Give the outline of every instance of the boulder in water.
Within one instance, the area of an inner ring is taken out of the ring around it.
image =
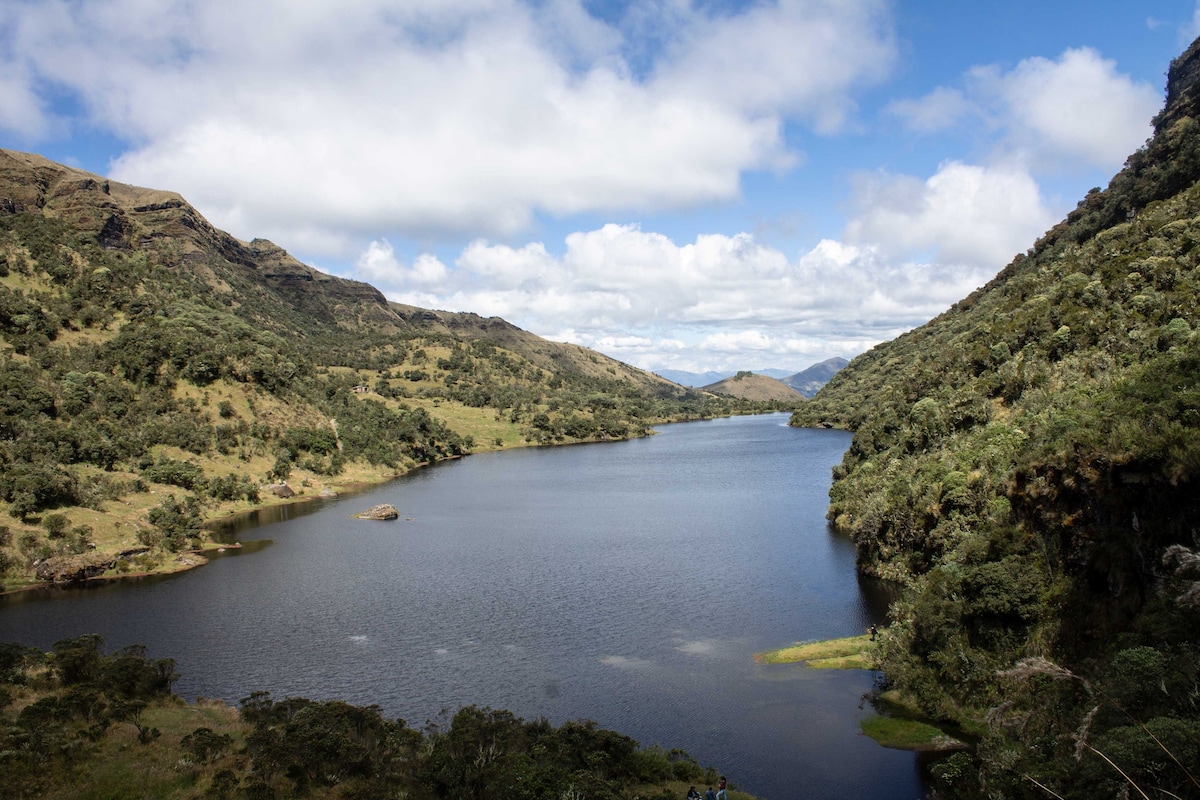
[[[354,516],[359,519],[382,520],[393,520],[399,518],[399,513],[395,506],[388,504],[381,504],[372,507]]]

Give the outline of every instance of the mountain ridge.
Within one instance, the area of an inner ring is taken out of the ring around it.
[[[850,362],[840,357],[832,357],[816,364],[800,372],[783,379],[785,383],[807,398],[811,398],[826,384],[831,380],[834,375]]]

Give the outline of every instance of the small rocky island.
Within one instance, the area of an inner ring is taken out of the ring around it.
[[[379,504],[355,515],[356,519],[381,520],[393,520],[399,518],[399,513],[395,506],[388,504]]]

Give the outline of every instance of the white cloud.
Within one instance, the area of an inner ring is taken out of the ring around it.
[[[445,281],[448,275],[447,268],[434,255],[422,253],[414,261],[411,267],[406,266],[397,259],[393,246],[387,240],[371,241],[357,261],[357,273],[366,281],[385,287],[396,285],[413,285],[427,287],[437,287]]]
[[[0,62],[0,130],[7,130],[31,140],[47,135],[52,127],[51,121],[47,116],[39,99],[31,90],[28,79],[21,75],[22,71],[18,65]]]
[[[1117,169],[1128,155],[1144,143],[1151,130],[1150,121],[1162,105],[1161,93],[1149,84],[1136,82],[1117,71],[1116,64],[1091,48],[1069,49],[1055,60],[1038,57],[1025,59],[1007,72],[994,65],[976,66],[965,75],[963,89],[940,87],[921,99],[893,101],[886,110],[904,119],[910,129],[924,133],[954,129],[964,125],[984,126],[1000,133],[1007,158],[1019,157],[1043,169],[1058,169],[1064,164]]]
[[[1013,136],[1018,146],[1035,152],[1044,159],[1072,157],[1097,166],[1119,167],[1131,152],[1142,145],[1151,132],[1150,122],[1163,103],[1160,92],[1147,84],[1138,84],[1117,72],[1115,62],[1103,58],[1091,48],[1068,49],[1055,61],[1042,58],[1025,59],[1007,76],[984,71],[977,78],[1001,96],[1014,116]]]
[[[78,96],[91,124],[135,143],[111,168],[115,179],[177,190],[234,235],[268,237],[311,255],[344,256],[359,242],[389,232],[424,241],[463,234],[508,237],[528,228],[539,212],[555,216],[616,209],[665,210],[736,198],[744,171],[787,167],[797,160],[781,136],[785,119],[806,119],[826,130],[838,126],[852,107],[849,92],[884,75],[894,53],[882,0],[782,0],[710,17],[696,7],[674,17],[670,47],[653,49],[649,68],[635,74],[625,56],[638,48],[628,32],[589,16],[580,0],[528,4],[514,0],[287,2],[109,0],[102,3],[45,2],[11,7],[13,57],[31,71],[5,93],[19,100],[39,80]],[[13,103],[10,114],[30,129],[37,117]]]
[[[1196,2],[1192,15],[1188,22],[1180,25],[1179,32],[1181,43],[1186,46],[1190,44],[1196,37],[1200,36],[1200,2]],[[1152,30],[1158,26],[1158,20],[1152,18],[1147,21],[1149,26]]]
[[[702,20],[674,47],[678,55],[663,66],[655,83],[673,93],[702,97],[755,114],[776,114],[781,111],[809,120],[822,133],[840,129],[853,106],[849,90],[857,84],[883,80],[896,57],[888,5],[878,0],[832,3],[803,0],[782,0],[777,4],[762,4],[741,15]]]
[[[920,133],[932,133],[956,127],[974,114],[974,109],[961,90],[938,86],[933,92],[919,99],[904,99],[893,101],[886,107],[886,111],[902,118],[910,129]]]
[[[465,248],[434,290],[377,241],[359,259],[359,277],[373,280],[395,301],[421,306],[499,316],[547,338],[586,345],[628,362],[649,368],[730,369],[803,366],[834,355],[851,356],[929,319],[991,277],[995,270],[942,266],[887,256],[874,246],[825,240],[796,259],[756,241],[750,234],[698,236],[694,242],[680,244],[665,235],[631,226],[608,225],[567,235],[562,254],[553,254],[540,242],[517,248],[477,241]]]
[[[770,352],[779,350],[779,341],[774,337],[767,335],[762,330],[750,329],[748,330],[724,331],[704,337],[701,343],[701,347],[711,351],[739,354],[748,351],[765,351]]]
[[[930,252],[937,263],[966,266],[993,273],[1029,246],[1055,221],[1041,197],[1037,182],[1026,172],[1013,166],[983,167],[952,161],[942,164],[937,173],[923,182],[913,177],[877,174],[860,177],[856,191],[854,216],[846,228],[851,241],[870,242],[892,256],[907,257]]]

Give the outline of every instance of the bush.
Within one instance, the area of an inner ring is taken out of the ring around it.
[[[190,545],[198,546],[202,535],[201,516],[198,500],[191,495],[182,501],[177,500],[174,495],[169,495],[160,505],[149,512],[149,520],[161,535],[161,544],[167,549],[173,552],[178,552],[185,549]]]

